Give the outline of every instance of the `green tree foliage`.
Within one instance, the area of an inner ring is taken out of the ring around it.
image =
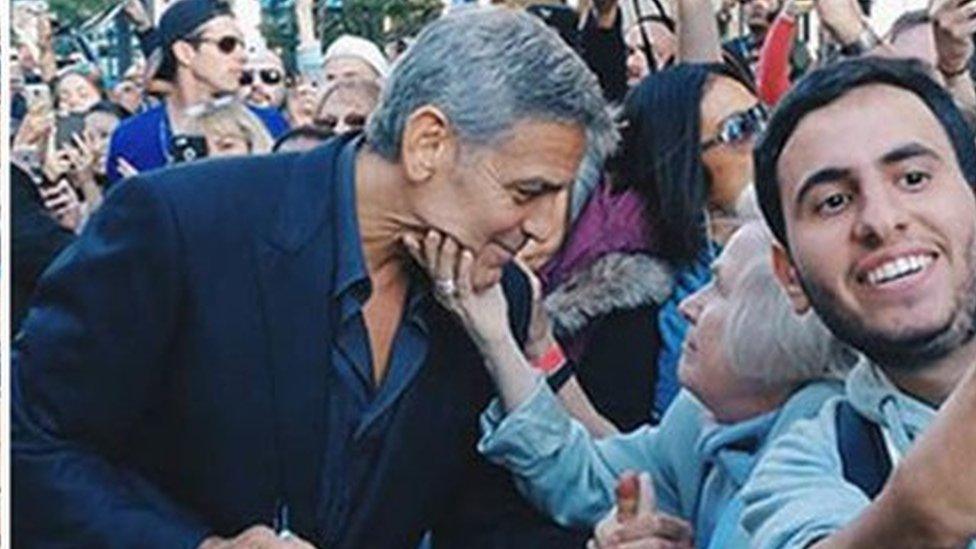
[[[323,38],[323,43],[327,44],[342,34],[349,33],[367,38],[379,44],[384,44],[392,40],[414,35],[428,22],[438,16],[444,5],[440,0],[345,0],[341,11],[320,10],[319,25],[320,34]]]
[[[443,0],[344,0],[341,9],[327,9],[325,0],[318,0],[316,7],[317,33],[323,45],[327,46],[340,35],[348,33],[364,37],[381,46],[391,41],[414,35],[428,22],[438,16],[443,8]],[[283,2],[265,7],[262,31],[270,47],[285,52],[285,57],[289,58],[297,43],[297,36],[291,2]]]
[[[62,26],[74,26],[114,4],[118,1],[116,0],[50,0],[49,5],[52,12],[57,15],[58,20]]]

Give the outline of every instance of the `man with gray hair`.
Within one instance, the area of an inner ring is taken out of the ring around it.
[[[604,156],[617,138],[595,78],[558,36],[529,15],[497,9],[461,10],[431,24],[395,68],[366,136],[344,136],[308,153],[209,161],[137,176],[119,185],[77,241],[45,274],[14,348],[12,375],[14,535],[22,546],[161,547],[416,547],[425,531],[473,524],[455,516],[487,481],[504,477],[476,458],[477,415],[493,391],[472,340],[432,299],[431,292],[453,293],[454,280],[427,281],[402,250],[404,235],[422,238],[432,229],[453,236],[474,268],[471,283],[478,289],[502,281],[511,303],[511,328],[526,341],[529,284],[508,262],[525,243],[548,235],[551,207],[574,179],[585,154]]]

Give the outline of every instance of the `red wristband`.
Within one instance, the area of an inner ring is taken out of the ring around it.
[[[536,359],[532,360],[531,365],[535,368],[541,371],[547,375],[559,369],[566,361],[566,356],[558,342],[554,342],[545,353]]]

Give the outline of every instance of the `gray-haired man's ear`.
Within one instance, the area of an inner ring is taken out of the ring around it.
[[[449,162],[453,161],[457,152],[454,134],[445,114],[435,107],[425,106],[413,112],[408,118],[404,127],[401,149],[401,163],[409,180],[415,182],[423,182],[430,179]]]
[[[773,267],[773,271],[778,281],[785,291],[793,306],[794,311],[798,314],[805,314],[810,308],[810,303],[805,291],[800,282],[799,276],[787,251],[780,243],[773,243],[771,250]]]

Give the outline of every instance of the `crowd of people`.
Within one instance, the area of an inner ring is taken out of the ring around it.
[[[684,548],[976,547],[976,482],[967,461],[976,449],[976,90],[972,78],[976,1],[935,0],[878,33],[857,0],[726,0],[675,0],[646,14],[619,1],[451,7],[407,40],[403,53],[349,34],[323,45],[313,0],[294,1],[298,45],[289,55],[249,41],[225,0],[175,0],[154,23],[139,0],[127,0],[122,13],[136,31],[141,55],[112,83],[90,59],[56,55],[48,14],[34,13],[35,29],[19,32],[12,76],[12,540],[15,547]],[[799,32],[813,14],[824,28],[815,52]]]

